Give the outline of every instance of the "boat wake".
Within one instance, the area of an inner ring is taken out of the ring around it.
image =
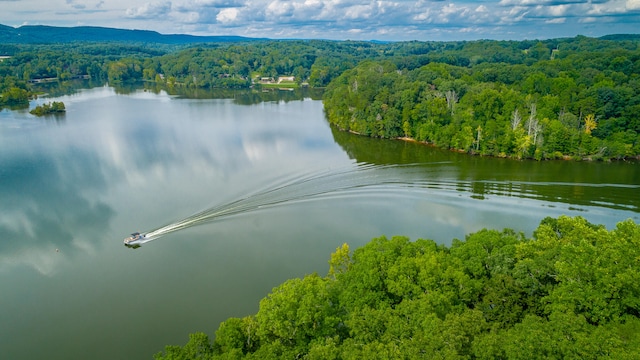
[[[221,219],[248,213],[254,211],[305,201],[326,199],[339,195],[347,195],[356,194],[364,189],[380,187],[411,187],[410,175],[415,172],[415,180],[419,181],[419,169],[424,170],[424,164],[419,167],[412,165],[376,165],[366,164],[351,168],[337,171],[333,170],[314,172],[285,179],[259,191],[247,195],[239,199],[210,208],[192,215],[184,219],[163,226],[145,233],[143,237],[130,244],[139,246],[171,233],[188,228]]]
[[[474,200],[488,200],[485,205],[503,206],[507,203],[522,209],[522,202],[527,201],[530,206],[564,207],[567,213],[589,209],[601,208],[633,214],[640,212],[640,206],[633,195],[640,189],[640,185],[630,184],[557,182],[496,179],[492,176],[484,177],[461,173],[451,161],[417,164],[387,165],[361,164],[344,169],[318,171],[281,178],[265,188],[194,214],[183,219],[152,230],[125,244],[131,247],[138,247],[168,234],[205,223],[262,210],[301,202],[356,197],[365,197],[390,195],[394,197],[428,198],[430,202],[448,204],[459,203],[462,195],[467,194]],[[465,202],[466,207],[474,205]]]

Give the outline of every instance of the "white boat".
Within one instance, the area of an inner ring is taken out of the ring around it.
[[[136,247],[141,245],[146,239],[147,241],[147,236],[146,234],[142,234],[138,232],[136,232],[131,234],[131,236],[124,239],[124,244],[128,246],[132,246]]]

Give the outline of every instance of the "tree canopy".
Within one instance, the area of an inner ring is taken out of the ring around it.
[[[484,155],[542,159],[566,157],[604,159],[634,157],[640,154],[640,122],[637,114],[640,107],[640,49],[599,49],[579,38],[558,45],[553,49],[541,42],[519,53],[494,59],[462,66],[444,62],[432,62],[414,69],[404,68],[394,61],[366,61],[344,72],[329,85],[324,96],[325,108],[329,121],[341,129],[369,136],[387,138],[408,137],[446,148]],[[456,52],[461,55],[469,53],[471,45]]]
[[[298,84],[327,89],[324,100],[329,121],[342,129],[370,136],[390,138],[407,137],[462,151],[485,155],[543,159],[568,157],[597,159],[628,158],[640,155],[640,51],[638,38],[595,39],[580,36],[573,38],[538,41],[478,41],[377,43],[358,41],[297,40],[205,43],[196,45],[156,44],[130,42],[94,43],[86,42],[46,44],[0,44],[0,55],[10,56],[0,61],[0,106],[27,106],[34,93],[30,83],[88,78],[113,84],[142,81],[166,88],[247,88],[261,85],[256,79],[284,76],[293,77]]]
[[[314,274],[286,281],[261,301],[258,313],[244,318],[231,318],[221,324],[212,343],[204,333],[192,334],[186,346],[167,346],[163,352],[156,354],[155,359],[331,359],[436,358],[456,359],[631,358],[640,357],[640,251],[640,226],[630,220],[621,222],[612,231],[581,218],[563,217],[543,219],[531,239],[511,230],[482,230],[446,246],[427,240],[412,241],[402,236],[377,238],[352,253],[346,243],[331,255],[329,274],[324,277]]]

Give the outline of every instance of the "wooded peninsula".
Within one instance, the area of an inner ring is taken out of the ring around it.
[[[38,44],[0,43],[0,107],[26,107],[35,95],[32,85],[44,81],[62,81],[85,78],[114,85],[134,81],[146,81],[169,90],[176,87],[199,88],[251,88],[276,83],[279,78],[287,79],[288,86],[326,87],[324,102],[329,121],[341,129],[372,137],[413,139],[442,147],[475,154],[505,157],[543,159],[571,158],[576,159],[624,159],[640,156],[640,37],[632,35],[616,35],[599,38],[578,37],[546,40],[507,41],[399,42],[384,43],[353,41],[293,40],[262,40],[192,44],[154,44],[135,42],[83,42]]]

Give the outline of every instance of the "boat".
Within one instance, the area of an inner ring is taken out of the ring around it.
[[[124,239],[124,244],[127,246],[133,247],[137,247],[141,245],[146,239],[147,241],[147,234],[142,234],[138,232],[135,232],[131,234],[131,236]]]

